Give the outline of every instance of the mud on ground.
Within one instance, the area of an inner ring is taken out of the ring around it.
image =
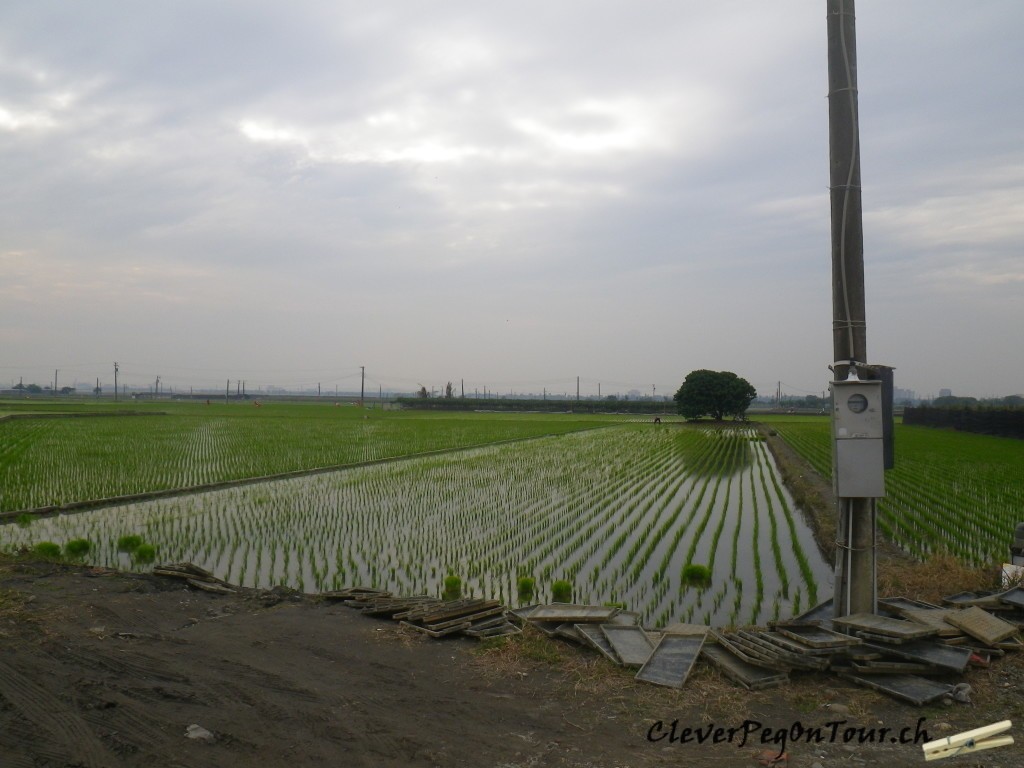
[[[531,634],[487,649],[468,639],[433,640],[406,634],[392,622],[364,617],[343,606],[292,593],[247,591],[229,596],[210,595],[157,577],[35,561],[0,561],[0,759],[2,766],[126,766],[295,768],[299,766],[550,766],[608,768],[615,766],[755,766],[757,754],[779,746],[760,743],[762,732],[735,733],[732,743],[671,742],[671,728],[741,727],[745,720],[759,721],[773,738],[797,722],[830,730],[829,722],[846,721],[841,728],[916,728],[920,717],[932,738],[1004,719],[1024,720],[1024,664],[1013,658],[967,676],[975,691],[975,704],[914,708],[825,676],[800,676],[784,688],[753,693],[738,688],[701,664],[682,692],[642,684],[593,654]],[[839,743],[788,743],[789,766],[908,765],[923,762],[919,746],[888,743],[845,744]],[[961,765],[1010,766],[1024,764],[1024,751],[1015,746],[957,762]],[[190,725],[202,726],[208,738],[187,738]]]

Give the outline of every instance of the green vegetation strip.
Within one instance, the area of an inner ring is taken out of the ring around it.
[[[243,405],[205,407],[191,404],[168,409],[168,416],[156,419],[136,415],[113,419],[26,419],[0,423],[0,512],[40,509],[52,510],[104,500],[115,500],[160,492],[213,488],[222,483],[353,465],[420,454],[578,431],[616,423],[609,420],[562,417],[529,418],[495,414],[422,414],[315,405],[276,405],[259,408]]]
[[[897,424],[895,433],[896,467],[886,473],[886,497],[879,501],[879,525],[891,541],[910,554],[922,560],[933,554],[947,553],[971,565],[986,566],[1005,561],[1015,525],[1019,523],[1024,505],[1024,441]],[[824,418],[794,418],[772,420],[769,425],[825,478],[831,477],[831,449],[830,422]]]

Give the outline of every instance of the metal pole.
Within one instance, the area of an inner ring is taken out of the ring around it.
[[[365,393],[365,366],[361,366],[361,387],[360,404],[362,407],[364,401]]]
[[[854,0],[827,0],[831,231],[834,373],[837,381],[848,377],[851,361],[866,363],[866,329],[856,48]],[[839,513],[834,591],[836,616],[876,612],[875,536],[876,517],[874,500],[869,498],[837,498]]]

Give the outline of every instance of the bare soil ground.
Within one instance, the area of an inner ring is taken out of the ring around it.
[[[743,728],[746,720],[761,722],[770,741],[797,722],[831,733],[829,723],[843,721],[836,743],[787,743],[788,766],[909,765],[924,762],[919,745],[891,743],[902,727],[913,737],[920,718],[931,739],[1007,718],[1024,720],[1024,663],[1013,657],[966,676],[975,690],[973,704],[914,708],[825,675],[801,675],[783,688],[753,693],[738,688],[701,664],[682,692],[641,684],[595,655],[533,634],[488,647],[467,639],[433,640],[405,633],[392,622],[360,616],[344,606],[293,593],[248,591],[228,596],[210,595],[158,577],[18,559],[0,561],[0,766],[166,766],[171,768],[258,765],[264,768],[307,766],[551,766],[598,768],[665,765],[756,766],[759,754],[776,755],[780,746],[762,743],[762,730],[736,731],[731,743],[672,742],[670,728]],[[955,760],[959,766],[1008,766],[1024,765],[1024,749],[1014,746]],[[893,729],[880,743],[842,743],[845,728],[881,729]],[[209,731],[209,739],[188,739],[185,730],[194,723]]]

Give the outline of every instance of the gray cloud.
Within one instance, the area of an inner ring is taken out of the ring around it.
[[[134,359],[147,376],[155,365],[184,386],[247,370],[264,383],[290,383],[289,376],[344,379],[362,364],[404,383],[476,376],[480,385],[604,378],[670,394],[694,366],[736,369],[767,392],[779,378],[800,391],[821,391],[831,353],[824,6],[794,0],[757,7],[737,2],[442,4],[183,3],[165,4],[11,2],[0,10],[0,283],[0,377],[46,377],[60,365],[98,376],[113,358]],[[900,383],[927,395],[944,386],[968,394],[1003,394],[1024,390],[1024,368],[987,342],[1022,324],[1020,246],[1024,232],[1020,26],[1024,9],[1011,0],[982,3],[862,0],[857,4],[870,350],[899,368]]]

